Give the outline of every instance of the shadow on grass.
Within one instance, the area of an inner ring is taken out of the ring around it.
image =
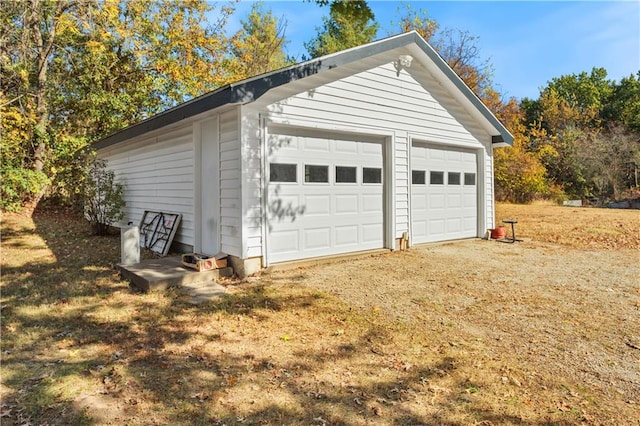
[[[393,331],[383,319],[355,313],[323,295],[278,282],[278,288],[260,285],[249,287],[216,302],[195,307],[185,303],[176,290],[159,295],[130,293],[127,283],[119,282],[113,267],[118,259],[119,239],[89,237],[89,229],[84,220],[48,212],[35,215],[36,230],[20,225],[2,232],[8,243],[5,249],[18,256],[34,252],[29,237],[40,237],[55,257],[24,261],[23,266],[3,268],[2,299],[2,367],[4,388],[1,424],[99,424],[103,423],[220,424],[457,424],[447,416],[447,407],[458,407],[478,422],[528,424],[525,420],[476,405],[466,391],[477,386],[467,381],[456,382],[431,415],[415,410],[416,405],[428,404],[435,391],[429,385],[455,370],[455,360],[446,355],[405,366],[396,354],[403,348],[393,347]],[[325,329],[321,335],[310,333],[311,339],[325,339],[318,345],[300,343],[268,349],[261,333],[281,321],[292,329],[310,323]],[[343,327],[345,323],[353,324],[354,335],[348,339],[332,336],[327,327]],[[254,330],[246,336],[228,330],[242,321],[251,323]],[[240,398],[248,387],[257,400],[237,406],[232,398]],[[337,379],[318,379],[319,373],[339,369],[345,374]],[[96,315],[107,306],[109,315]],[[194,327],[206,322],[210,330]],[[265,344],[265,353],[254,349]],[[254,346],[243,352],[240,345]],[[200,339],[197,345],[189,342],[196,337]],[[543,424],[542,418],[530,424]]]

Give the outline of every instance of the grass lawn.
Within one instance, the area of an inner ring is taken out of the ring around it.
[[[533,365],[544,365],[544,354],[517,350],[481,339],[461,338],[455,324],[463,320],[433,301],[457,290],[451,285],[431,300],[420,299],[422,322],[391,315],[374,305],[364,307],[304,283],[315,268],[259,277],[246,282],[226,281],[231,293],[218,301],[193,307],[179,290],[142,294],[131,292],[126,282],[120,281],[113,265],[119,261],[119,237],[90,237],[86,221],[62,211],[37,212],[32,218],[6,214],[2,217],[1,349],[0,418],[1,425],[46,424],[302,424],[306,425],[415,424],[640,424],[640,382],[604,390],[581,382],[570,373],[559,375],[553,370],[534,371]],[[523,206],[499,205],[496,218],[518,217],[517,234],[527,240],[546,241],[560,254],[564,247],[598,257],[621,251],[630,260],[640,253],[640,212],[634,211],[565,208],[546,205]],[[626,323],[625,342],[613,342],[595,317],[592,325],[576,324],[606,355],[607,369],[635,365],[640,369],[640,324]],[[640,317],[640,287],[636,282],[636,294],[619,293],[630,319]],[[416,251],[379,256],[375,262],[417,262]],[[533,317],[542,307],[523,299],[519,306]],[[450,279],[470,280],[469,271],[458,271],[452,261]],[[547,318],[550,324],[566,322],[568,317]],[[618,318],[611,316],[600,323],[607,324]],[[567,303],[575,295],[566,292]]]

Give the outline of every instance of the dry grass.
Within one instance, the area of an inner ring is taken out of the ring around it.
[[[604,379],[619,380],[614,370],[640,364],[639,331],[640,294],[625,274],[621,283],[597,284],[598,292],[609,298],[590,323],[582,324],[589,312],[571,318],[571,310],[592,308],[582,281],[574,288],[552,282],[539,287],[548,293],[537,299],[506,284],[520,279],[510,273],[496,279],[484,276],[492,271],[473,271],[449,264],[446,269],[429,267],[454,255],[457,245],[435,246],[334,265],[268,274],[249,283],[229,282],[231,293],[216,303],[190,306],[179,291],[135,295],[112,269],[119,256],[119,239],[88,237],[88,226],[80,219],[56,212],[35,214],[34,220],[6,214],[2,221],[2,401],[1,424],[351,424],[638,424],[637,409],[640,399],[635,375],[626,384],[616,382],[605,392],[599,380],[584,381],[572,365],[561,368],[573,353],[558,336],[579,327],[585,335],[578,341],[586,351],[604,352],[588,359],[610,364],[599,369]],[[563,246],[512,246],[495,244],[471,251],[499,250],[516,259],[544,249],[556,268],[562,268]],[[518,206],[501,206],[499,217],[518,216],[518,230],[525,238],[538,238],[531,224],[541,223]],[[526,325],[526,320],[550,325],[545,339],[532,335],[523,347],[512,347],[511,332]],[[553,207],[537,206],[553,225],[563,223],[557,242],[575,222]],[[622,347],[610,327],[620,321],[621,312],[607,312],[615,301],[627,312]],[[610,223],[621,223],[637,235],[640,225],[617,211],[603,211]],[[598,259],[620,252],[625,260],[634,256],[599,241],[596,251],[586,244]],[[410,278],[427,289],[422,296],[406,297],[402,290]],[[566,307],[556,313],[541,301],[565,298]],[[340,297],[323,291],[338,279],[345,281]],[[572,260],[581,254],[578,241],[589,238],[573,230],[578,237],[566,241],[574,247]],[[346,281],[354,281],[354,288],[371,288],[370,294],[350,294]],[[384,286],[397,298],[395,303],[376,291]]]
[[[516,235],[536,240],[557,243],[571,247],[611,250],[620,249],[640,249],[640,210],[621,210],[598,208],[581,208],[560,206],[542,202],[529,205],[499,204],[496,212],[497,224],[501,224],[503,219],[515,218],[519,221],[516,227]],[[509,230],[510,225],[505,224]]]

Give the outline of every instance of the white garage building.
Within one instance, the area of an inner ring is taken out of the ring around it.
[[[145,209],[183,214],[183,220],[174,240],[186,250],[212,254],[221,251],[231,255],[235,269],[243,275],[273,263],[381,248],[396,249],[402,236],[407,234],[412,244],[483,236],[494,223],[493,170],[493,147],[511,145],[514,138],[428,44],[415,31],[320,58],[226,86],[139,123],[97,142],[94,146],[125,186],[126,220],[138,223]]]

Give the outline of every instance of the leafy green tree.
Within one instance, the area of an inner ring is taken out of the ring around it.
[[[323,28],[317,28],[319,35],[304,45],[312,59],[318,57],[368,43],[375,39],[379,26],[375,21],[375,16],[365,0],[334,0],[330,5],[330,17],[323,17]]]
[[[264,3],[254,3],[248,17],[241,21],[242,27],[230,40],[231,54],[225,66],[230,82],[250,77],[284,67],[293,63],[286,55],[284,51],[287,41],[285,37],[286,21],[273,16],[270,10],[265,11]]]
[[[603,119],[610,124],[618,123],[628,127],[632,132],[640,133],[640,71],[634,76],[633,74],[628,77],[622,78],[621,81],[613,86],[613,92],[608,103],[603,110]]]
[[[640,87],[633,76],[618,83],[608,80],[606,70],[594,67],[590,73],[585,72],[553,78],[542,91],[538,100],[524,100],[521,105],[524,111],[531,141],[531,148],[545,152],[541,159],[546,168],[549,179],[564,190],[572,198],[598,197],[602,199],[610,197],[617,198],[627,188],[635,184],[631,177],[637,169],[634,144],[640,139],[640,135],[629,131],[635,123],[636,117],[633,112],[640,107]]]
[[[613,83],[607,79],[607,71],[603,68],[593,68],[590,74],[585,72],[553,78],[543,90],[541,94],[543,125],[546,120],[548,128],[565,129],[570,127],[583,128],[598,128],[602,122],[601,115],[613,92]]]
[[[2,86],[0,97],[2,104],[0,115],[12,110],[28,118],[21,124],[22,134],[22,139],[12,139],[9,143],[18,145],[17,149],[2,154],[14,153],[15,157],[3,157],[2,173],[4,177],[2,183],[2,193],[14,197],[23,197],[21,204],[28,201],[37,203],[44,194],[45,185],[51,180],[46,165],[50,151],[50,118],[52,114],[49,95],[50,81],[49,69],[52,57],[59,52],[61,35],[68,31],[73,14],[77,9],[77,3],[69,0],[54,1],[36,0],[22,2],[8,0],[2,4],[0,15],[0,32],[2,39],[0,46],[0,79]],[[3,122],[3,131],[13,132],[11,128],[5,128],[12,123]],[[28,128],[22,125],[29,122]]]

